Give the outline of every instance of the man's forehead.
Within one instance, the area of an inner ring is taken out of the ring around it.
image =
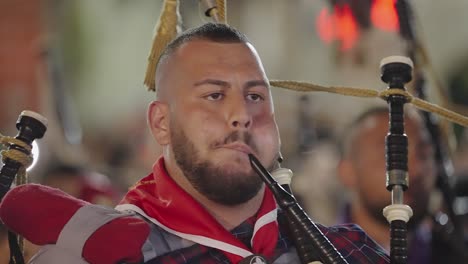
[[[222,73],[223,65],[237,66],[233,69],[240,69],[249,70],[254,75],[250,78],[257,80],[261,79],[268,83],[264,69],[257,52],[251,43],[243,42],[218,42],[205,39],[192,39],[180,45],[173,51],[165,56],[160,63],[157,69],[156,78],[156,83],[159,94],[164,94],[167,89],[167,82],[174,79],[174,74],[186,71],[190,71],[192,76],[201,75],[211,75],[216,76],[219,69]],[[206,67],[213,65],[217,67]]]
[[[203,56],[208,56],[211,54],[224,55],[228,56],[232,52],[237,52],[240,50],[244,51],[249,54],[258,59],[258,54],[255,49],[250,43],[240,42],[217,42],[209,40],[203,39],[194,39],[196,40],[191,40],[184,43],[173,52],[176,58],[187,58],[190,56],[198,57]]]
[[[386,113],[380,113],[369,116],[363,120],[358,130],[362,132],[376,132],[374,131],[378,129],[381,130],[385,130],[388,125],[388,114]]]
[[[249,43],[240,42],[233,43],[215,42],[207,40],[194,40],[183,44],[172,56],[166,66],[167,70],[174,72],[174,69],[178,69],[178,73],[183,70],[189,71],[194,75],[200,75],[211,74],[222,73],[227,70],[233,73],[238,72],[248,72],[252,75],[251,78],[256,79],[266,79],[265,71],[257,52],[253,46]]]

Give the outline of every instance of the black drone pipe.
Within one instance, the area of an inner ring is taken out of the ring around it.
[[[19,140],[31,147],[32,147],[32,143],[35,139],[42,138],[46,130],[46,119],[38,114],[30,111],[25,111],[21,113],[16,124],[19,133],[15,137],[15,139]],[[4,164],[0,171],[0,202],[10,189],[13,182],[19,170],[24,165],[19,162],[8,157],[4,159]],[[8,238],[10,249],[10,264],[24,264],[24,259],[20,248],[18,245],[17,236],[13,233],[9,231],[8,234]],[[16,144],[11,144],[8,150],[16,150],[30,156],[30,151]]]
[[[298,250],[299,254],[305,254],[300,257],[304,264],[310,263],[317,260],[317,259],[323,263],[328,264],[348,263],[313,221],[308,216],[299,205],[293,196],[276,182],[272,176],[262,165],[254,155],[249,154],[250,162],[253,169],[262,179],[272,192],[279,206],[286,215],[288,219],[292,220],[295,225],[290,227],[293,234],[301,234],[300,237],[293,238],[293,240],[302,242],[301,245],[307,245]]]
[[[439,227],[433,229],[438,233],[434,235],[446,241],[461,257],[468,261],[468,254],[466,246],[463,241],[463,228],[460,218],[455,214],[454,205],[456,194],[450,183],[450,179],[454,179],[452,167],[452,162],[448,153],[448,148],[447,143],[442,140],[441,128],[433,113],[423,111],[422,114],[426,128],[429,133],[434,150],[434,156],[437,168],[436,181],[436,185],[442,195],[444,205],[450,221],[446,224],[441,223],[434,217],[435,225]],[[418,39],[414,26],[414,16],[413,9],[410,2],[406,0],[398,0],[395,4],[398,16],[401,37],[406,40],[408,44],[407,53],[415,64],[415,74],[414,89],[417,96],[425,101],[427,95],[426,79],[421,67],[426,62],[427,58],[420,39]]]
[[[407,101],[405,96],[397,94],[392,94],[387,99],[389,110],[389,132],[386,137],[385,141],[386,147],[386,161],[387,179],[386,184],[387,190],[391,191],[392,199],[392,204],[384,209],[384,215],[390,223],[390,263],[395,264],[403,264],[407,263],[407,222],[412,215],[412,211],[410,207],[403,204],[403,193],[408,187],[408,140],[405,134],[404,123],[404,105]],[[381,80],[388,84],[388,89],[405,91],[405,84],[411,80],[412,66],[410,60],[405,57],[395,56],[386,58],[381,62]]]

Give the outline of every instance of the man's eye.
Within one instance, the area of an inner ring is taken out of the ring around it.
[[[216,101],[214,100],[219,100],[223,98],[223,94],[221,93],[211,93],[213,94],[209,94],[209,95],[205,97],[209,100]]]
[[[248,94],[247,97],[247,99],[254,102],[258,102],[262,100],[264,100],[264,99],[261,95],[257,94]]]

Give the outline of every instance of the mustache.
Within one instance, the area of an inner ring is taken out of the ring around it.
[[[250,147],[253,151],[258,152],[258,149],[256,144],[253,139],[253,137],[251,133],[246,131],[242,132],[238,131],[233,131],[222,140],[215,142],[213,145],[214,148],[231,143],[236,142],[241,142],[245,144]]]

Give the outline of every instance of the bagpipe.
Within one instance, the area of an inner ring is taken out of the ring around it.
[[[403,193],[408,189],[408,141],[404,131],[404,104],[408,101],[404,95],[405,89],[405,84],[411,81],[413,64],[409,58],[398,56],[392,56],[381,60],[381,78],[392,91],[387,100],[389,107],[389,132],[385,138],[386,146],[386,163],[387,175],[386,188],[391,192],[392,204],[383,209],[383,213],[390,225],[390,259],[390,263],[403,264],[407,262],[407,223],[412,215],[412,209],[403,203]],[[280,208],[285,212],[296,249],[303,264],[318,262],[331,264],[340,263],[348,263],[309,217],[296,201],[290,188],[292,174],[290,170],[281,169],[270,174],[253,155],[249,155],[252,167],[261,177],[274,195]],[[277,182],[272,174],[276,175],[281,184]]]
[[[32,258],[31,263],[131,263],[138,263],[143,259],[142,246],[148,238],[150,227],[145,221],[132,214],[123,213],[116,210],[92,204],[73,197],[57,189],[37,184],[25,184],[26,169],[32,161],[31,153],[33,140],[43,138],[47,125],[47,119],[33,111],[23,111],[17,122],[18,135],[13,138],[4,136],[0,137],[2,143],[8,146],[7,150],[2,151],[3,165],[0,171],[0,219],[8,228],[8,239],[10,250],[10,264],[21,264],[25,263],[22,251],[22,237],[39,246],[58,245],[57,248],[45,253],[39,251],[42,262],[36,262]],[[15,188],[10,189],[15,179],[17,179]],[[49,259],[46,254],[54,254]],[[16,233],[22,236],[19,240]],[[112,242],[108,242],[111,236]]]
[[[43,137],[47,127],[47,119],[36,113],[31,111],[23,111],[20,116],[16,124],[19,133],[13,138],[1,136],[3,145],[8,145],[8,150],[2,151],[2,160],[4,164],[0,171],[0,202],[1,202],[13,183],[18,173],[17,184],[25,183],[26,176],[25,175],[28,164],[32,162],[31,152],[32,148],[32,144],[34,140]],[[8,238],[10,249],[10,263],[23,263],[24,261],[20,249],[16,235],[10,231],[8,233]]]

